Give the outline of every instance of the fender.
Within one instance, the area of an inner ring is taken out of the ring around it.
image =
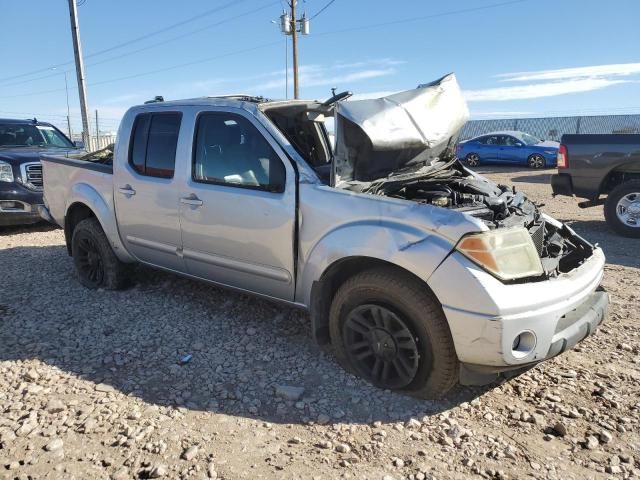
[[[121,241],[118,231],[113,202],[109,202],[93,187],[86,183],[76,183],[72,187],[67,200],[67,204],[65,208],[65,220],[70,207],[78,203],[85,205],[92,211],[100,224],[115,254],[121,261],[129,263],[135,262],[135,259],[130,255]]]
[[[435,270],[451,251],[454,246],[450,241],[435,233],[412,227],[404,223],[388,220],[365,220],[360,222],[341,225],[324,235],[311,249],[302,261],[303,269],[300,276],[299,286],[296,290],[296,301],[307,306],[311,305],[311,293],[313,284],[321,278],[324,272],[336,262],[352,257],[368,257],[395,265],[411,273],[426,282]]]

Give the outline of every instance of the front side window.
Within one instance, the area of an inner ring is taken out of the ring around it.
[[[163,112],[159,113],[148,113],[138,115],[135,120],[132,135],[132,143],[130,148],[129,163],[134,170],[143,175],[165,178],[172,178],[174,174],[177,144],[181,120],[181,113],[172,112],[168,113]]]
[[[283,192],[285,183],[285,168],[276,153],[264,137],[250,121],[243,117],[235,114],[219,112],[204,113],[199,117],[194,141],[193,180],[198,182],[219,184],[264,190],[274,192]]]

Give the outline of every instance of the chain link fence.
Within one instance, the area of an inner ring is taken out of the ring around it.
[[[640,133],[640,114],[632,115],[609,115],[535,118],[522,118],[475,120],[468,121],[463,129],[460,139],[464,140],[488,133],[503,130],[512,130],[523,131],[542,139],[560,141],[563,134],[573,134]]]

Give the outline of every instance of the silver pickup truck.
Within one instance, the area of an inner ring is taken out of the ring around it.
[[[430,84],[375,100],[345,101],[347,92],[325,101],[273,101],[247,96],[215,97],[166,102],[161,99],[129,109],[121,122],[113,157],[86,161],[43,156],[45,206],[41,215],[62,226],[81,283],[90,288],[118,289],[126,285],[128,264],[136,262],[305,308],[310,312],[313,335],[321,344],[331,343],[341,365],[378,386],[424,397],[439,397],[457,383],[477,382],[499,372],[524,368],[565,351],[595,331],[606,315],[609,299],[600,286],[605,258],[601,249],[580,238],[571,228],[546,215],[520,191],[493,183],[462,166],[455,156],[456,139],[469,114],[454,75],[448,75]],[[336,135],[333,142],[327,132],[331,122]]]

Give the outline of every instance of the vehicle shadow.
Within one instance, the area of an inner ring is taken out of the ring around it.
[[[55,230],[61,228],[56,225],[43,221],[39,221],[41,222],[26,225],[8,226],[0,226],[0,236],[5,236],[26,233],[43,232]]]
[[[481,395],[493,387],[459,387],[444,400],[428,401],[377,389],[339,367],[330,353],[318,347],[311,337],[308,315],[302,311],[146,268],[138,268],[133,275],[131,288],[119,292],[84,289],[76,280],[72,264],[63,246],[9,248],[0,251],[0,265],[4,266],[4,288],[0,297],[0,361],[38,360],[91,383],[90,389],[111,389],[161,407],[183,407],[194,410],[209,411],[279,423],[304,423],[317,420],[319,414],[326,415],[330,422],[406,421],[410,418],[436,414]],[[278,384],[305,388],[299,403],[279,398],[273,391]],[[187,354],[192,356],[189,361],[180,362]]]
[[[518,183],[529,183],[544,184],[551,185],[551,175],[556,171],[545,172],[541,171],[536,174],[519,176],[513,177],[511,181]]]

